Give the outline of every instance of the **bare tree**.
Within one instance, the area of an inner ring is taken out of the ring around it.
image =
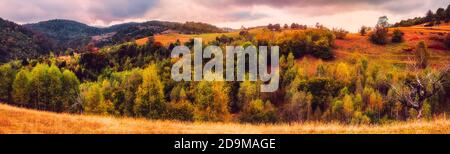
[[[430,71],[426,71],[418,68],[419,67],[414,66],[412,72],[412,78],[408,80],[408,79],[402,83],[389,83],[392,89],[396,96],[396,98],[402,105],[405,113],[405,117],[408,117],[408,110],[411,108],[415,109],[418,113],[417,117],[419,120],[422,116],[423,106],[425,101],[430,98],[437,94],[439,91],[443,90],[443,85],[450,84],[445,78],[450,72],[450,67],[448,66],[444,67],[440,72],[434,73]]]

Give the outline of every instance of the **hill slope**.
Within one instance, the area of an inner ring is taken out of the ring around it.
[[[8,60],[15,59],[30,58],[34,58],[42,54],[47,54],[51,50],[55,48],[54,42],[41,34],[31,31],[24,27],[12,22],[0,18],[0,63],[10,61]]]
[[[103,28],[93,27],[76,21],[68,20],[56,19],[30,24],[23,25],[26,27],[34,31],[43,33],[48,37],[57,41],[59,46],[64,49],[68,48],[79,49],[84,47],[89,44],[93,44],[99,47],[106,45],[110,45],[127,42],[133,40],[143,38],[169,30],[175,30],[181,33],[192,34],[223,32],[220,28],[209,24],[193,22],[179,23],[175,22],[155,21],[150,21],[139,23],[132,22],[115,25]]]
[[[204,133],[229,133],[233,134],[242,133],[260,134],[269,133],[283,134],[288,133],[296,134],[313,133],[450,133],[450,121],[443,118],[436,119],[431,121],[423,121],[401,122],[384,125],[345,125],[334,123],[310,123],[298,124],[258,125],[227,123],[197,123],[169,121],[158,121],[141,119],[94,116],[79,115],[61,114],[31,110],[8,106],[0,103],[0,133],[4,134],[15,133],[24,133],[39,134],[43,133],[60,134],[70,134],[101,133],[116,134],[131,133],[152,134],[156,133],[169,134],[178,134],[185,133],[189,134]]]
[[[53,20],[45,21],[33,24],[29,24],[23,25],[26,27],[34,31],[40,32],[57,41],[60,46],[66,48],[76,48],[81,45],[89,43],[91,39],[91,36],[99,35],[102,34],[102,29],[94,27],[89,26],[85,24],[74,21],[68,20],[55,19],[57,20]]]

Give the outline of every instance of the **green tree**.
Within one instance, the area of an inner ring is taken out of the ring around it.
[[[305,121],[309,119],[312,114],[312,98],[313,96],[302,91],[298,91],[295,87],[292,87],[287,93],[287,101],[281,108],[281,117],[282,117],[284,121],[288,122],[295,121]],[[293,86],[297,85],[297,83],[293,83]],[[298,82],[297,80],[293,82]]]
[[[108,115],[109,111],[112,110],[113,106],[112,102],[106,101],[105,102],[101,85],[98,83],[85,83],[80,86],[83,103],[83,109],[85,113],[92,114]]]
[[[14,103],[20,106],[30,106],[30,84],[29,73],[26,69],[22,69],[22,70],[18,72],[12,86],[13,89],[12,94],[13,99]]]
[[[47,109],[48,101],[49,103],[50,99],[48,92],[49,78],[48,72],[48,68],[49,68],[47,64],[38,64],[32,69],[31,73],[30,86],[30,91],[31,101],[33,104],[34,108],[41,109]]]
[[[171,100],[173,101],[169,104],[168,111],[168,116],[171,120],[172,119],[187,121],[193,121],[194,119],[195,109],[191,102],[187,99],[187,95],[185,90],[183,89],[185,88],[181,88],[179,91],[179,98],[176,100]]]
[[[444,21],[446,17],[446,12],[444,8],[438,8],[435,15],[435,19],[438,21]]]
[[[349,95],[345,95],[343,99],[343,109],[344,113],[347,118],[347,119],[351,119],[351,115],[352,116],[355,109],[355,105],[353,101],[351,96]]]
[[[134,116],[134,113],[133,108],[135,103],[136,97],[136,90],[137,92],[139,87],[142,83],[142,76],[140,72],[136,70],[133,70],[130,75],[126,77],[126,79],[122,82],[121,87],[123,87],[124,95],[124,101],[119,107],[120,111],[123,115],[130,116]]]
[[[229,95],[229,88],[225,82],[217,82],[201,81],[193,88],[194,98],[194,105],[196,110],[195,119],[202,121],[226,121],[230,120],[231,116],[229,109],[229,104],[230,100]]]
[[[153,64],[148,67],[142,71],[142,83],[139,87],[137,93],[135,103],[133,109],[136,116],[158,119],[163,118],[166,111],[167,106],[164,99],[164,91],[163,93],[164,86],[158,74],[158,70],[157,66]]]
[[[12,84],[15,78],[16,71],[15,70],[9,62],[8,64],[0,65],[0,100],[7,101],[7,102],[11,101],[11,97],[10,93],[12,90]]]
[[[53,112],[54,111],[61,112],[63,108],[62,107],[62,82],[62,74],[58,67],[57,67],[54,65],[53,65],[49,67],[48,72],[48,79],[47,90],[47,94],[49,97],[49,99],[47,103],[49,103],[49,106]]]
[[[78,99],[80,91],[79,86],[80,86],[80,82],[74,73],[68,70],[64,70],[62,74],[62,101],[63,109],[64,111],[75,112],[81,110],[79,109],[80,105]]]
[[[434,18],[434,13],[430,10],[426,13],[425,20],[424,18],[425,22],[433,22]]]
[[[268,101],[264,103],[262,100],[258,99],[252,101],[245,107],[240,116],[240,120],[243,122],[260,123],[272,123],[277,122],[278,118],[276,114],[276,108]]]
[[[258,85],[247,80],[240,84],[240,86],[238,94],[238,100],[237,105],[239,109],[243,109],[243,107],[251,101],[257,98],[258,96]]]

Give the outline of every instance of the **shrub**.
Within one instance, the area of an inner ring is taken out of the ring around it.
[[[450,48],[450,34],[447,34],[445,38],[444,43],[449,50]]]
[[[357,111],[355,113],[354,111],[353,117],[351,121],[351,123],[356,124],[367,124],[371,122],[370,118],[367,116],[362,114],[361,112]]]
[[[368,28],[369,27],[363,26],[362,26],[359,31],[359,32],[361,36],[365,36],[367,34]]]
[[[374,30],[370,35],[370,37],[369,37],[371,42],[375,44],[383,45],[387,43],[388,28],[383,27],[381,26],[377,26]]]
[[[269,101],[265,103],[262,100],[258,99],[252,101],[245,107],[240,116],[240,121],[244,122],[257,123],[275,123],[278,119],[277,115],[276,114],[276,110],[273,106]]]
[[[177,102],[173,102],[168,105],[168,109],[167,118],[176,120],[189,121],[193,121],[194,119],[194,112],[195,110],[193,105],[188,101],[184,100],[184,101]]]
[[[195,109],[191,102],[187,99],[187,95],[185,90],[179,86],[176,86],[181,88],[173,88],[171,96],[172,102],[168,105],[168,109],[167,118],[185,121],[193,121],[194,119]],[[173,96],[176,95],[178,96]]]
[[[349,32],[341,28],[339,29],[334,28],[332,31],[336,38],[337,39],[345,39],[347,35]]]
[[[404,37],[403,39],[404,33],[398,29],[395,29],[393,32],[392,40],[390,40],[394,43],[399,43],[404,41]]]
[[[297,31],[287,31],[282,33],[276,40],[277,40],[276,44],[280,46],[281,52],[282,54],[286,55],[291,52],[293,53],[295,57],[300,57],[309,54],[314,56],[318,58],[327,59],[331,59],[334,55],[332,51],[332,47],[335,37],[331,31],[323,29],[311,29],[313,30]]]
[[[341,100],[337,100],[335,101],[330,105],[332,105],[331,109],[333,117],[336,119],[341,119],[343,117],[344,111],[343,102]]]
[[[349,95],[345,95],[343,99],[343,110],[346,117],[350,118],[352,115],[354,111],[355,106],[351,96]]]
[[[424,41],[420,41],[417,46],[416,48],[415,57],[416,63],[418,67],[422,68],[426,68],[428,64],[428,60],[430,55],[429,54],[426,43]]]

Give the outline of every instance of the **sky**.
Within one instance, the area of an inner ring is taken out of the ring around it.
[[[318,22],[330,28],[343,28],[350,31],[355,31],[363,25],[372,26],[376,24],[378,17],[386,15],[389,19],[390,24],[401,20],[423,15],[430,9],[434,11],[440,7],[445,8],[450,4],[450,0],[72,0],[68,1],[58,0],[0,0],[0,17],[12,21],[22,24],[48,20],[53,19],[67,19],[74,20],[85,23],[89,25],[102,27],[127,22],[140,22],[152,20],[158,20],[180,22],[192,21],[209,23],[220,27],[239,28],[242,26],[247,27],[266,25],[269,23],[289,24],[295,22],[300,24],[313,25]]]

